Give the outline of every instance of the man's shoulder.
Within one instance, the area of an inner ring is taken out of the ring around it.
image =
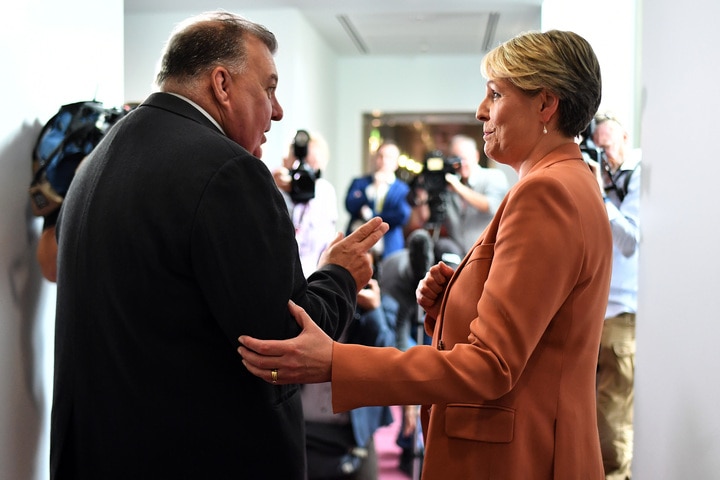
[[[507,184],[507,178],[504,172],[497,168],[493,167],[483,167],[478,164],[477,168],[473,168],[469,181],[470,184],[479,183],[485,184],[490,183],[494,184],[499,183]]]
[[[316,189],[316,193],[320,193],[324,196],[329,195],[335,196],[336,192],[335,188],[331,182],[326,179],[321,177],[317,179],[315,185]]]
[[[633,149],[623,163],[620,168],[620,170],[632,171],[637,170],[641,167],[641,159],[642,155],[640,149]]]

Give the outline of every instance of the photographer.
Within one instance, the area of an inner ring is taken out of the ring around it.
[[[322,172],[327,166],[329,159],[329,148],[324,138],[317,132],[310,133],[299,129],[289,148],[288,156],[283,159],[283,165],[273,171],[273,177],[278,188],[282,193],[294,224],[301,263],[306,277],[315,271],[320,255],[337,233],[336,226],[338,215],[335,189],[330,182],[320,177]]]
[[[597,374],[597,415],[603,462],[607,479],[631,478],[633,443],[635,336],[638,282],[638,267],[640,232],[640,214],[641,152],[632,148],[627,131],[613,115],[602,113],[595,116],[590,133],[592,141],[599,153],[599,162],[588,161],[598,176],[598,180],[605,202],[613,238],[613,257],[611,283],[601,340]]]
[[[444,175],[445,186],[438,196],[433,193],[435,181],[431,174],[431,188],[428,188],[428,171],[424,171],[419,177],[413,189],[412,196],[417,224],[432,231],[436,242],[435,252],[438,259],[445,253],[457,254],[461,259],[475,242],[492,218],[503,199],[509,187],[507,178],[501,170],[481,167],[479,163],[479,152],[475,140],[465,135],[456,135],[451,140],[449,150],[450,156],[445,160]],[[447,167],[452,164],[456,166],[455,173],[449,172]]]

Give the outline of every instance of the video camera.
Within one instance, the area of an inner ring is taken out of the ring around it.
[[[461,160],[458,156],[445,157],[441,151],[435,150],[428,153],[424,159],[423,169],[416,179],[416,186],[427,191],[428,195],[428,204],[430,211],[430,217],[428,221],[431,224],[439,224],[444,221],[447,209],[446,203],[447,191],[447,182],[445,178],[447,173],[457,174]]]
[[[315,185],[316,181],[320,176],[320,170],[315,171],[306,163],[306,159],[308,151],[308,145],[310,141],[310,136],[308,132],[304,130],[298,130],[294,138],[293,145],[293,151],[296,161],[290,173],[291,179],[290,197],[294,203],[305,203],[315,197]]]
[[[456,174],[460,164],[460,158],[455,156],[445,158],[441,151],[436,150],[430,152],[425,156],[423,168],[421,175],[424,179],[424,188],[430,193],[438,193],[446,190],[446,184],[445,175],[448,173]]]

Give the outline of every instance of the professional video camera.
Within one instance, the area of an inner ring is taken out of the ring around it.
[[[298,203],[305,203],[315,197],[315,185],[316,181],[320,176],[320,170],[315,171],[306,163],[306,159],[308,151],[308,145],[310,141],[310,136],[308,132],[304,130],[298,130],[293,141],[293,151],[296,161],[290,173],[291,179],[291,185],[290,196],[293,202]]]
[[[423,189],[427,192],[428,196],[427,200],[430,211],[430,216],[428,223],[435,225],[441,224],[444,220],[447,209],[446,203],[447,191],[447,182],[445,178],[447,173],[457,174],[460,164],[460,158],[455,156],[449,157],[445,157],[441,151],[436,150],[428,153],[424,158],[423,171],[415,178],[415,186]]]

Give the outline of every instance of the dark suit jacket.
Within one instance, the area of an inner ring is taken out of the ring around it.
[[[289,338],[300,331],[287,309],[288,298],[305,307],[323,329],[337,337],[354,313],[357,286],[349,272],[338,266],[325,267],[305,281],[286,207],[265,164],[222,134],[200,111],[174,95],[156,93],[113,128],[80,168],[66,197],[59,223],[59,265],[54,398],[51,425],[51,478],[56,479],[302,479],[304,475],[304,429],[298,386],[274,386],[248,373],[236,351],[238,335],[247,334],[262,338]]]
[[[508,193],[493,219],[457,269],[444,294],[439,319],[427,318],[424,326],[433,336],[433,346],[416,346],[405,352],[336,343],[333,350],[332,381],[333,406],[338,412],[363,405],[425,404],[423,428],[426,439],[423,480],[467,479],[480,480],[500,479],[555,480],[604,478],[595,410],[595,376],[598,351],[610,281],[612,240],[607,216],[595,179],[583,161],[577,145],[569,144],[557,148],[536,164]]]
[[[351,233],[353,224],[360,219],[360,212],[363,205],[368,205],[376,216],[380,216],[390,227],[383,238],[383,258],[403,248],[405,243],[403,227],[410,218],[411,208],[407,200],[407,196],[409,192],[409,187],[404,181],[397,179],[390,186],[383,203],[382,210],[378,210],[374,200],[369,199],[366,194],[366,189],[373,181],[371,174],[352,180],[347,193],[345,202],[346,208],[351,217],[346,233]]]

